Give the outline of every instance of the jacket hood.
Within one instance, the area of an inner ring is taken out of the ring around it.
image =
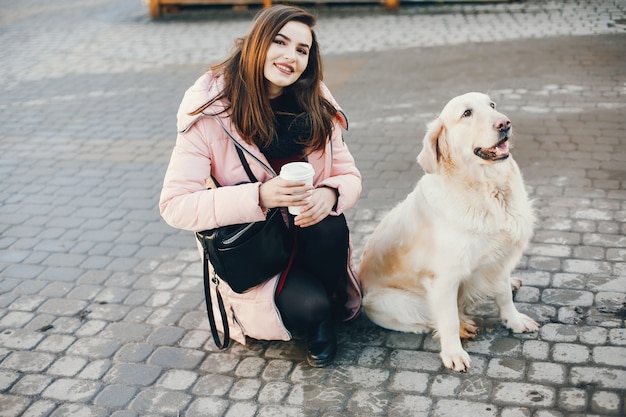
[[[192,115],[190,114],[208,102],[222,91],[224,86],[224,79],[222,75],[218,74],[213,74],[208,72],[196,80],[196,81],[185,93],[178,110],[177,117],[177,132],[184,132],[190,128],[198,119],[207,116],[202,114],[198,115]],[[218,113],[228,105],[223,101],[218,101],[211,105],[211,113]]]

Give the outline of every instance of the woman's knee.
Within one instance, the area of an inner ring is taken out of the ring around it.
[[[298,229],[298,235],[301,242],[308,243],[312,243],[317,244],[323,241],[325,245],[328,245],[336,244],[343,247],[348,242],[349,232],[345,217],[343,214],[339,216],[328,216],[323,220],[315,225],[309,227]]]

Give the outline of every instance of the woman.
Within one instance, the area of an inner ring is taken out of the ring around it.
[[[284,284],[277,292],[278,276],[242,294],[236,293],[223,281],[218,284],[226,307],[231,338],[244,344],[247,336],[262,340],[291,340],[293,332],[302,332],[307,340],[307,360],[311,366],[320,367],[330,364],[336,355],[336,339],[333,320],[352,320],[361,308],[361,289],[352,264],[349,232],[343,212],[357,203],[361,190],[361,176],[341,136],[341,127],[347,128],[346,119],[322,80],[322,64],[314,30],[315,16],[299,7],[278,5],[259,11],[249,35],[237,40],[233,54],[200,77],[184,96],[178,112],[178,136],[165,177],[160,200],[161,216],[173,227],[193,231],[202,231],[220,226],[265,220],[268,208],[298,206],[301,213],[293,218],[297,242],[294,262],[287,272]],[[308,161],[316,170],[312,187],[298,181],[288,181],[277,176],[283,164],[296,161]],[[229,134],[240,145],[258,183],[250,183]],[[212,187],[212,177],[220,184],[219,188]]]

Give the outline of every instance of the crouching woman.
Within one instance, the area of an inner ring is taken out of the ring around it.
[[[344,212],[356,204],[361,192],[361,176],[342,137],[342,127],[347,129],[347,121],[322,79],[322,64],[314,30],[315,16],[300,7],[277,5],[259,12],[249,33],[238,40],[231,56],[204,74],[187,90],[178,111],[178,134],[164,181],[159,204],[162,217],[172,227],[197,232],[222,226],[265,220],[268,208],[296,206],[301,210],[291,221],[296,234],[296,253],[289,269],[265,282],[241,294],[235,292],[218,277],[216,281],[224,301],[230,337],[243,344],[248,337],[260,340],[290,340],[296,332],[302,334],[307,340],[307,361],[311,366],[320,367],[331,364],[337,352],[335,323],[355,318],[361,309],[361,289],[352,262],[350,236]],[[298,180],[286,180],[277,175],[284,164],[298,161],[309,162],[315,170],[313,186]],[[257,182],[251,183],[236,150],[236,146],[242,150]],[[221,185],[217,188],[207,187],[214,178]]]

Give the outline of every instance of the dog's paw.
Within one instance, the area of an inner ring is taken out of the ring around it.
[[[476,337],[478,329],[475,325],[475,322],[471,319],[467,318],[461,320],[459,334],[461,339],[472,339]]]
[[[452,370],[460,372],[466,372],[469,370],[471,361],[467,352],[462,349],[456,351],[441,351],[440,357],[445,367]]]
[[[512,319],[503,319],[503,324],[507,327],[513,330],[514,333],[520,333],[533,332],[538,330],[540,326],[537,322],[528,316],[519,312],[516,317]]]

